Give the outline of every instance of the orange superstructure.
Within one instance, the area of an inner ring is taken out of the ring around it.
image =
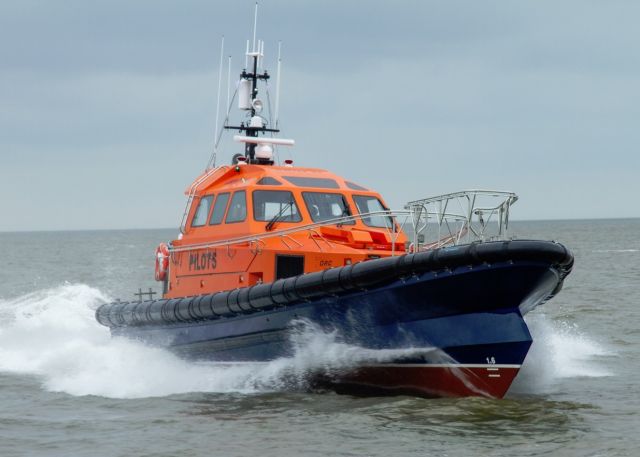
[[[234,289],[382,257],[404,253],[406,237],[396,222],[386,213],[387,207],[378,193],[324,170],[287,166],[240,164],[217,168],[198,178],[186,192],[191,197],[181,237],[171,243],[168,273],[165,279],[165,298],[181,297]]]

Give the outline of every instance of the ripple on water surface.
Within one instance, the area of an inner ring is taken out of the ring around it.
[[[71,268],[62,270],[59,262],[43,262],[40,269],[14,262],[14,268],[8,271],[10,287],[0,294],[0,453],[3,457],[15,455],[58,456],[166,455],[280,456],[285,455],[484,455],[499,456],[560,455],[564,456],[633,455],[638,446],[638,347],[637,274],[640,270],[637,238],[611,238],[611,233],[637,234],[638,223],[611,222],[610,231],[590,230],[584,223],[529,223],[544,238],[554,238],[557,232],[571,238],[577,264],[559,297],[527,316],[535,342],[522,370],[506,400],[479,399],[361,398],[305,391],[305,370],[318,366],[328,368],[384,356],[341,344],[336,335],[308,332],[299,341],[299,357],[261,365],[198,364],[183,361],[166,352],[126,340],[110,338],[108,330],[94,322],[93,309],[111,298],[106,291],[133,291],[150,276],[146,252],[153,254],[152,236],[167,238],[165,232],[84,233],[79,240],[96,253],[96,267],[82,272],[88,285],[70,283],[50,288],[51,278],[73,277],[80,269],[72,256],[81,254],[76,235],[64,234],[79,252],[64,251]],[[30,249],[38,249],[37,240],[43,238],[43,254],[59,238],[57,234],[19,236]],[[136,249],[118,251],[118,258],[111,259],[106,249],[125,236]],[[42,278],[43,288],[27,287],[31,277]],[[132,266],[126,273],[119,266],[123,262]],[[43,271],[50,264],[55,270]]]

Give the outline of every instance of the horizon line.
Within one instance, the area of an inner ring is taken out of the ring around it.
[[[175,230],[180,231],[179,227],[130,227],[128,228],[80,228],[58,229],[29,229],[7,230],[0,230],[0,234],[21,233],[36,233],[59,232],[87,232],[110,231],[131,231],[154,230]],[[581,217],[575,218],[551,219],[511,219],[510,222],[571,222],[582,221],[629,220],[640,219],[640,216],[632,216],[630,217],[607,217],[585,218]]]

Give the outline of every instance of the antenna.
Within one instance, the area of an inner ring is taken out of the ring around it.
[[[222,72],[224,51],[224,34],[221,40],[221,49],[219,71],[218,86],[217,95],[216,112],[216,116],[214,136],[214,149],[210,163],[212,168],[215,166],[215,162],[217,151],[217,140],[219,121],[219,113],[221,85]]]
[[[266,85],[266,92],[269,104],[269,117],[271,117],[271,102],[269,98],[269,88],[268,81],[270,77],[269,73],[263,68],[265,44],[263,40],[257,40],[257,22],[258,4],[256,1],[254,16],[254,24],[251,48],[248,39],[246,43],[245,66],[241,73],[237,88],[232,98],[231,104],[238,94],[238,108],[246,113],[246,119],[237,125],[228,125],[229,113],[228,111],[223,130],[236,130],[245,135],[234,135],[234,140],[245,144],[244,158],[247,164],[274,164],[273,153],[274,146],[281,145],[293,146],[294,142],[290,140],[275,138],[264,138],[264,134],[280,132],[277,128],[268,128],[264,118],[260,114],[265,107],[263,101],[258,96],[258,82]],[[280,73],[280,45],[279,43],[278,60],[278,76]],[[229,100],[230,73],[228,74],[227,102]],[[279,80],[278,82],[278,95],[279,93]]]
[[[279,115],[279,101],[280,91],[281,69],[281,46],[282,42],[280,40],[278,43],[278,54],[277,65],[276,88],[275,112],[275,123],[274,125],[275,129],[278,129]]]
[[[231,63],[232,57],[230,54],[228,57],[228,65],[227,86],[227,107],[231,106],[230,105],[230,85],[231,67]],[[225,122],[226,124],[226,120],[225,118]],[[227,110],[229,109],[228,107]]]
[[[253,52],[256,54],[256,61],[257,63],[256,70],[259,70],[261,66],[261,57],[260,53],[261,45],[261,41],[259,38],[257,41],[257,50]]]
[[[255,7],[254,20],[253,37],[253,41],[252,52],[256,52],[256,40],[257,22],[258,6],[258,2],[256,2]]]

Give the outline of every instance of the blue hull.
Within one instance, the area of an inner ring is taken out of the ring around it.
[[[167,347],[189,357],[222,361],[267,361],[292,355],[293,349],[289,335],[295,322],[306,318],[328,332],[336,330],[345,343],[373,349],[391,349],[413,347],[438,347],[460,364],[486,364],[488,359],[498,364],[521,365],[533,340],[522,317],[527,311],[549,297],[560,283],[560,275],[546,264],[533,262],[506,263],[460,268],[443,272],[427,272],[374,289],[361,291],[343,296],[333,296],[266,311],[203,322],[154,326],[126,326],[111,329],[113,334],[138,339],[150,344]],[[408,363],[417,361],[403,360]]]
[[[265,362],[294,355],[296,348],[292,337],[301,325],[311,323],[322,331],[335,332],[341,342],[371,350],[402,350],[382,364],[374,361],[324,380],[331,386],[353,386],[357,392],[381,390],[430,396],[455,395],[481,395],[502,397],[515,377],[528,352],[532,339],[523,317],[529,311],[554,296],[573,266],[573,256],[562,246],[552,242],[518,240],[461,246],[364,262],[359,264],[302,275],[242,289],[184,298],[103,305],[96,313],[96,319],[111,328],[112,334],[137,339],[149,344],[168,348],[188,358],[232,362]]]

